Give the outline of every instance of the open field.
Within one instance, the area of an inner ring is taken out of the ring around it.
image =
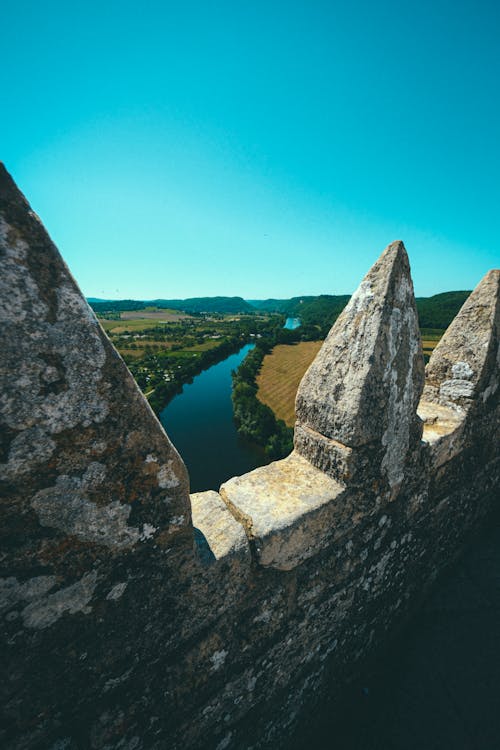
[[[147,345],[151,351],[151,342],[137,342],[133,349],[128,346],[119,346],[118,350],[122,357],[126,357],[134,359],[139,359],[143,358],[146,354],[145,349]],[[161,343],[157,349],[156,348],[152,349],[153,353],[168,351],[170,345]]]
[[[295,421],[295,397],[298,386],[302,377],[322,345],[321,341],[315,342],[303,342],[291,345],[277,345],[271,353],[264,358],[260,372],[257,377],[258,391],[257,397],[263,403],[270,407],[278,419],[283,419],[288,426],[293,426]]]
[[[146,309],[142,310],[132,311],[125,311],[121,313],[120,320],[129,320],[146,319],[158,321],[173,322],[190,318],[188,314],[173,310],[163,309]]]
[[[423,352],[427,362],[434,349],[438,343],[441,337],[441,334],[430,335],[425,333],[422,337],[422,342]]]
[[[111,332],[114,334],[121,334],[127,331],[137,332],[155,327],[160,328],[165,324],[178,322],[192,318],[192,316],[174,310],[150,308],[152,309],[124,311],[119,314],[119,318],[115,314],[107,318],[103,316],[99,315],[99,322],[106,332]]]
[[[106,332],[111,332],[114,334],[120,334],[128,331],[139,332],[143,330],[155,328],[162,328],[164,324],[172,321],[140,317],[135,319],[123,319],[115,320],[113,319],[99,318],[100,323]]]
[[[153,353],[155,354],[168,351],[171,357],[180,357],[187,356],[209,350],[217,347],[219,341],[213,340],[208,340],[200,344],[197,344],[172,351],[172,346],[175,346],[175,342],[156,342],[148,340],[140,340],[134,339],[134,349],[128,346],[118,345],[118,350],[122,356],[137,359],[141,359],[148,353]]]

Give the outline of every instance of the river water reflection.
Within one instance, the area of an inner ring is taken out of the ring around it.
[[[193,383],[184,385],[182,393],[176,396],[160,414],[160,419],[168,434],[186,464],[190,477],[191,492],[211,489],[218,490],[221,483],[233,476],[240,475],[268,462],[263,452],[240,437],[234,424],[231,398],[231,375],[254,345],[249,343],[239,351],[195,377]]]
[[[294,317],[288,317],[285,322],[284,326],[282,326],[286,329],[291,330],[295,330],[295,329],[300,327],[301,323],[300,318]]]

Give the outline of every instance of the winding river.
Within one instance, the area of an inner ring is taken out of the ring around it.
[[[231,398],[231,372],[236,369],[254,345],[248,343],[237,353],[197,375],[191,384],[184,385],[182,393],[174,397],[160,415],[160,419],[168,434],[186,464],[190,477],[191,492],[211,489],[218,490],[222,482],[233,476],[240,475],[268,462],[263,452],[240,437],[234,424]]]
[[[238,367],[249,351],[254,348],[254,344],[247,344],[237,353],[197,375],[191,384],[184,385],[181,393],[175,397],[160,414],[160,419],[167,433],[181,455],[189,472],[191,493],[209,489],[218,490],[222,483],[233,476],[240,475],[268,462],[262,450],[238,435],[234,421],[231,398],[231,372]],[[283,328],[293,330],[300,326],[300,319],[288,317]]]

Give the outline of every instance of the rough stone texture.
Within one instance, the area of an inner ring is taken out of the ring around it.
[[[249,563],[251,559],[249,544],[242,526],[235,519],[218,493],[211,490],[190,494],[193,526],[199,531],[203,538],[198,544],[203,550],[203,539],[208,548],[209,554],[215,561],[231,555],[240,557]]]
[[[258,562],[262,565],[284,570],[289,570],[326,547],[331,542],[334,531],[332,522],[337,514],[336,506],[342,503],[343,487],[319,470],[298,454],[292,453],[288,458],[257,469],[243,476],[233,478],[221,486],[221,495],[236,518],[240,520],[253,544]]]
[[[187,472],[183,463],[121,359],[108,340],[40,222],[0,164],[0,438],[1,555],[0,604],[5,610],[1,628],[3,648],[8,650],[8,665],[2,683],[4,717],[0,744],[23,747],[38,743],[49,748],[58,714],[78,726],[89,705],[118,674],[138,672],[124,639],[141,647],[137,616],[144,606],[145,580],[153,592],[161,569],[165,612],[175,613],[171,603],[180,584],[179,567],[188,572],[194,559]],[[165,644],[172,640],[177,626],[166,617],[162,629]],[[81,689],[94,684],[91,692]]]
[[[433,466],[437,468],[460,454],[478,423],[485,417],[489,419],[494,411],[498,396],[500,361],[500,270],[491,270],[482,280],[466,301],[434,351],[426,368],[426,385],[417,411],[424,421],[423,439],[432,445]],[[497,442],[500,438],[497,427],[492,436]]]
[[[481,281],[465,303],[435,349],[426,368],[426,385],[423,399],[450,408],[460,413],[468,410],[478,396],[485,402],[494,396],[499,386],[498,371],[500,367],[500,270],[491,270]]]
[[[323,693],[335,697],[361,664],[418,605],[440,570],[458,556],[470,532],[498,498],[500,482],[498,324],[497,271],[483,282],[494,296],[473,295],[466,309],[479,347],[474,357],[452,345],[438,377],[436,361],[429,367],[434,397],[446,379],[474,382],[473,395],[449,403],[421,402],[419,409],[436,438],[421,440],[416,408],[421,388],[421,362],[407,260],[401,244],[390,246],[325,346],[316,369],[302,387],[296,441],[304,453],[230,481],[217,493],[198,493],[192,498],[196,530],[191,526],[186,474],[181,462],[119,358],[105,338],[48,237],[4,171],[0,171],[0,215],[2,222],[0,308],[3,314],[1,376],[2,461],[0,625],[4,662],[0,745],[10,750],[179,750],[287,748],[298,723],[310,720]]]
[[[333,452],[336,458],[331,460],[333,477],[345,482],[359,474],[359,482],[364,480],[365,455],[370,462],[380,461],[381,472],[392,491],[401,485],[408,453],[421,436],[421,423],[415,412],[424,385],[424,364],[416,309],[408,259],[403,242],[395,242],[388,246],[366,276],[331,330],[320,351],[304,376],[297,393],[296,406],[297,421],[296,449],[325,471],[329,460],[325,453]],[[316,446],[310,432],[305,434],[304,427],[341,445],[328,447],[321,439]],[[346,448],[360,449],[347,462],[342,458]],[[362,466],[358,472],[358,460]]]
[[[432,444],[437,442],[442,437],[455,431],[462,424],[462,415],[452,408],[442,406],[434,402],[429,402],[422,398],[419,404],[417,412],[424,424],[423,435],[423,440]]]
[[[45,556],[64,537],[113,549],[130,546],[161,533],[164,540],[190,529],[187,471],[115,349],[110,344],[43,227],[5,171],[0,167],[0,253],[2,268],[0,279],[1,348],[2,352],[0,410],[2,446],[0,477],[17,517],[10,518],[16,527],[22,509],[24,537],[30,527],[47,529],[35,542],[34,554],[45,538]],[[106,487],[106,502],[102,496],[102,487]],[[4,530],[10,537],[13,527]]]
[[[294,444],[296,452],[306,457],[315,466],[335,479],[344,486],[357,474],[356,470],[359,465],[359,451],[348,447],[337,441],[330,439],[299,422],[296,422],[294,433]]]

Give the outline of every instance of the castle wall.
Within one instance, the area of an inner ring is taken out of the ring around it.
[[[338,320],[298,390],[295,450],[289,458],[227,481],[218,492],[189,494],[184,465],[92,314],[51,241],[6,172],[0,172],[2,357],[1,432],[2,530],[1,629],[7,661],[2,684],[2,746],[14,749],[138,749],[287,747],[298,723],[305,720],[326,691],[341,691],[343,683],[417,606],[439,571],[459,554],[468,536],[499,496],[499,385],[500,271],[490,272],[468,300],[431,358],[426,384],[408,259],[402,243],[392,243],[366,276],[348,308]]]

